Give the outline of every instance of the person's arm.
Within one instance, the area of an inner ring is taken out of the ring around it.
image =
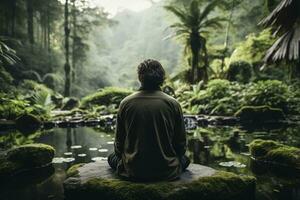
[[[116,126],[116,130],[114,146],[114,150],[117,157],[121,158],[124,148],[124,144],[126,135],[125,131],[124,120],[122,117],[122,114],[123,110],[121,105],[120,104],[119,110],[117,115]]]
[[[187,145],[186,137],[185,126],[182,110],[179,104],[178,104],[175,118],[174,143],[174,148],[178,156],[180,157],[184,155],[186,151]]]

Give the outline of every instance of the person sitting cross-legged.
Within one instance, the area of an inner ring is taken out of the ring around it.
[[[172,97],[162,92],[160,88],[164,81],[165,77],[165,72],[161,64],[155,60],[146,60],[138,66],[138,77],[141,84],[139,91],[125,98],[120,104],[117,119],[115,140],[114,147],[114,152],[108,158],[108,162],[112,169],[116,171],[119,176],[133,180],[146,181],[172,180],[177,179],[180,175],[188,166],[191,161],[185,156],[186,148],[186,135],[182,111],[179,103]]]

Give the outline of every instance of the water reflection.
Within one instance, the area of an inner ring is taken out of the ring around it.
[[[296,200],[300,200],[300,184],[297,186],[295,181],[288,177],[277,174],[264,165],[253,162],[250,157],[248,149],[248,144],[253,140],[259,138],[276,140],[294,146],[300,147],[300,127],[277,127],[273,129],[262,128],[249,130],[242,127],[217,127],[195,128],[193,122],[189,120],[188,141],[188,155],[194,163],[207,165],[222,170],[234,172],[240,174],[254,175],[257,179],[257,200],[266,200],[270,199],[281,200],[285,199]],[[40,131],[30,135],[25,136],[16,131],[11,131],[7,133],[2,133],[0,137],[0,147],[4,149],[10,148],[11,146],[35,142],[39,142],[52,145],[56,150],[54,162],[55,171],[52,175],[48,175],[43,181],[30,183],[25,181],[26,184],[22,184],[18,187],[13,186],[10,190],[1,191],[5,200],[10,200],[21,199],[25,200],[38,199],[48,199],[63,200],[63,194],[62,183],[65,178],[65,170],[72,165],[76,163],[84,163],[93,162],[97,160],[106,160],[108,155],[113,151],[113,146],[114,136],[113,131],[113,127],[109,129],[81,127],[82,128],[68,128],[64,129],[60,128],[46,131]]]

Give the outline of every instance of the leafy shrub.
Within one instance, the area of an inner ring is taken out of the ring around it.
[[[242,83],[247,83],[250,81],[252,74],[252,67],[248,62],[242,61],[235,61],[237,62],[232,62],[229,67],[227,74],[227,79],[230,81],[236,81]]]
[[[180,88],[176,90],[176,94],[181,94],[176,97],[180,102],[183,107],[184,112],[192,114],[225,115],[223,116],[232,115],[244,106],[267,106],[280,109],[286,114],[295,114],[300,113],[300,91],[298,86],[289,86],[282,82],[277,80],[260,81],[256,83],[244,84],[239,84],[236,82],[230,82],[227,80],[222,80],[216,79],[209,82],[205,88],[200,85],[193,85],[191,89],[184,87],[187,91],[182,91]]]
[[[283,110],[284,112],[288,112],[289,97],[292,96],[287,85],[280,81],[276,80],[268,80],[266,81],[260,81],[256,83],[249,84],[249,87],[245,90],[244,95],[244,100],[243,104],[249,106],[258,106],[265,105],[269,106],[273,108],[279,108]]]
[[[102,105],[106,105],[107,106],[113,104],[119,105],[122,100],[124,98],[132,93],[132,91],[126,89],[114,87],[106,87],[102,89],[101,89],[97,92],[93,94],[87,96],[82,99],[81,106],[83,108],[91,108],[94,106],[98,105],[98,106]]]
[[[215,79],[209,82],[205,90],[200,90],[198,94],[193,98],[191,100],[191,106],[197,105],[199,114],[223,115],[231,115],[238,110],[239,103],[239,99],[241,99],[241,95],[240,90],[241,92],[243,86],[236,83],[231,83],[226,80]]]

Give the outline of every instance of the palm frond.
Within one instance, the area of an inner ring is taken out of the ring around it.
[[[215,17],[204,21],[200,24],[200,28],[222,28],[223,24],[222,26],[222,22],[227,21],[225,18],[219,17]]]
[[[185,23],[187,20],[187,16],[185,12],[181,9],[177,7],[169,5],[170,6],[164,6],[164,7],[166,10],[171,12],[179,18],[181,22]]]
[[[268,63],[275,62],[277,61],[286,59],[287,60],[295,60],[299,59],[300,55],[299,56],[300,48],[300,27],[299,27],[294,30],[291,30],[282,35],[273,45],[267,52],[266,56],[265,57],[265,62]]]
[[[300,3],[296,0],[282,0],[277,7],[273,10],[269,16],[262,20],[259,24],[268,27],[266,26],[278,27],[281,31],[286,30],[292,27],[295,22],[296,22],[300,15],[299,11],[300,9]]]
[[[210,13],[214,10],[216,6],[218,6],[219,3],[220,5],[220,0],[213,0],[213,1],[207,4],[203,10],[199,18],[199,20],[200,22],[204,20],[206,18],[207,18]]]

